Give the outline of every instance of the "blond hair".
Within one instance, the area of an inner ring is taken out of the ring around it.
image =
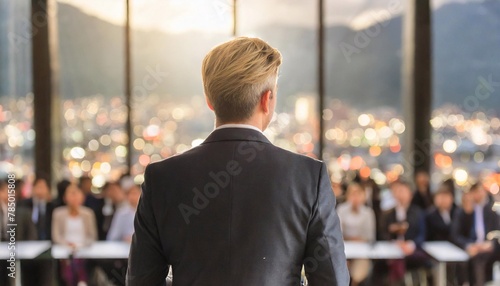
[[[202,75],[205,94],[211,104],[218,119],[222,122],[240,122],[251,117],[255,107],[259,101],[263,92],[274,89],[277,79],[277,73],[282,60],[280,52],[262,40],[257,38],[239,37],[215,47],[207,54],[203,61],[202,68]]]

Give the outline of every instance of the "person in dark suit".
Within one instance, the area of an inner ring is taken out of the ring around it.
[[[464,249],[473,226],[474,216],[474,202],[473,198],[472,193],[468,192],[463,192],[461,196],[461,207],[457,207],[454,217],[452,221],[451,230],[451,242]],[[457,266],[456,277],[457,275],[457,285],[463,285],[469,283],[470,279],[469,270],[467,263],[458,263]]]
[[[31,214],[31,218],[36,228],[37,240],[51,240],[51,230],[52,214],[54,207],[51,201],[51,195],[48,180],[43,174],[37,174],[35,179],[33,182],[32,197],[21,201],[19,205],[28,209]],[[52,265],[50,261],[46,260],[35,260],[31,261],[25,261],[22,269],[28,273],[30,273],[30,281],[23,280],[23,285],[52,285]]]
[[[426,217],[426,241],[449,241],[450,237],[452,221],[454,216],[453,209],[453,195],[448,189],[448,187],[443,185],[438,190],[434,195],[434,207],[428,210]]]
[[[410,268],[416,268],[426,266],[427,259],[421,247],[425,239],[425,217],[424,213],[418,206],[411,204],[412,196],[411,186],[406,182],[402,180],[397,180],[391,183],[390,188],[393,196],[396,201],[396,206],[385,213],[382,222],[382,226],[381,235],[383,240],[396,240],[405,256],[404,265],[397,261],[392,261],[389,263],[390,279],[397,282],[403,278],[404,270]]]
[[[251,286],[299,285],[303,264],[310,285],[349,285],[349,277],[339,219],[335,209],[335,200],[326,166],[323,162],[287,151],[273,145],[262,133],[271,121],[277,98],[277,79],[281,56],[279,52],[260,39],[240,37],[216,47],[204,58],[202,72],[207,102],[216,115],[216,128],[201,145],[179,155],[151,164],[146,168],[142,194],[135,219],[135,227],[128,264],[127,285],[164,285],[169,265],[173,267],[173,285],[228,285]]]
[[[26,199],[21,201],[20,205],[26,207],[31,211],[32,215],[32,220],[36,227],[38,240],[51,240],[51,225],[53,206],[51,199],[50,189],[48,184],[48,180],[42,175],[37,175],[33,183],[32,194],[31,198]]]
[[[420,170],[415,173],[415,180],[416,190],[414,193],[412,200],[412,204],[417,206],[423,210],[427,210],[428,208],[432,206],[433,202],[432,194],[430,188],[430,178],[428,172],[423,170]]]
[[[455,244],[467,251],[470,257],[470,266],[472,277],[471,285],[484,285],[487,281],[491,280],[491,271],[487,271],[487,265],[491,264],[494,254],[493,242],[486,240],[486,235],[491,231],[500,229],[500,221],[498,215],[493,211],[492,207],[494,203],[486,190],[481,183],[476,183],[471,186],[469,192],[474,204],[474,208],[471,221],[470,216],[462,208],[457,215],[457,218],[452,229],[453,237]]]

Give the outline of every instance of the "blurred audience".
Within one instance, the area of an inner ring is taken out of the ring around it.
[[[64,192],[64,201],[67,205],[59,207],[54,211],[53,218],[52,238],[54,243],[59,244],[66,245],[75,250],[79,248],[90,244],[97,239],[97,228],[94,214],[91,209],[83,206],[84,199],[84,195],[81,189],[76,184],[69,184]],[[87,284],[88,278],[86,267],[86,261],[81,259],[71,259],[67,260],[62,260],[60,264],[61,277],[66,285],[75,285],[82,282]]]
[[[366,195],[365,190],[359,183],[352,183],[347,187],[346,202],[338,206],[337,210],[341,224],[344,240],[349,241],[354,241],[371,242],[375,240],[375,216],[373,210],[369,207],[365,205],[366,201]],[[355,286],[360,284],[368,277],[371,267],[371,262],[367,259],[357,259],[349,261],[348,265],[351,276],[351,285]]]
[[[395,240],[405,255],[405,260],[377,261],[373,263],[366,259],[355,259],[348,262],[352,285],[366,284],[371,272],[376,285],[383,284],[388,275],[390,282],[400,283],[407,270],[429,266],[430,261],[421,248],[424,241],[451,241],[466,251],[471,258],[468,264],[459,264],[455,275],[460,285],[482,285],[491,279],[491,270],[493,261],[500,258],[500,245],[496,251],[493,244],[486,239],[487,232],[500,229],[500,218],[492,209],[494,201],[490,193],[479,183],[473,185],[468,192],[462,194],[460,208],[455,203],[455,185],[452,179],[444,181],[433,195],[430,190],[429,173],[419,170],[415,175],[416,192],[406,181],[395,180],[384,193],[370,176],[362,177],[359,173],[345,177],[353,182],[347,186],[342,182],[332,181],[332,188],[337,198],[337,209],[345,241],[371,242],[377,240]],[[17,225],[16,240],[50,240],[74,249],[90,244],[97,239],[130,242],[133,234],[135,213],[141,194],[141,187],[134,184],[132,178],[124,176],[117,182],[107,182],[102,189],[102,198],[92,192],[92,179],[87,176],[81,177],[77,185],[65,179],[57,183],[57,198],[52,201],[48,179],[39,174],[33,182],[31,197],[23,200],[22,180],[16,181],[16,219]],[[114,273],[126,267],[126,260],[112,259],[92,261],[73,259],[60,261],[60,275],[65,285],[75,285],[79,282],[89,283],[87,270],[100,268],[111,282],[114,278]],[[53,271],[49,260],[32,260],[21,263],[23,285],[53,285],[52,276]],[[6,181],[0,181],[0,241],[6,241],[8,192]],[[393,202],[384,213],[381,209],[381,197],[388,194]],[[0,279],[0,285],[7,285]],[[447,271],[455,271],[452,267]]]

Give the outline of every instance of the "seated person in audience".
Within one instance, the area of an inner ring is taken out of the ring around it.
[[[396,240],[405,256],[404,264],[400,264],[397,260],[390,263],[390,280],[397,281],[403,278],[404,268],[415,268],[422,267],[427,265],[427,257],[421,249],[421,247],[425,239],[425,216],[423,212],[417,205],[411,204],[412,198],[412,192],[411,187],[406,181],[398,180],[389,185],[393,196],[396,201],[396,207],[387,211],[381,224],[382,226],[381,235],[384,240]]]
[[[452,228],[452,234],[453,240],[457,245],[466,250],[470,257],[470,266],[472,277],[471,285],[483,285],[492,278],[487,276],[487,272],[486,267],[490,262],[493,257],[493,242],[485,240],[487,233],[491,231],[500,229],[500,221],[498,216],[492,209],[493,204],[487,191],[480,182],[470,186],[469,194],[474,204],[472,215],[467,213],[465,209],[460,210],[457,214],[456,219]]]
[[[365,205],[366,199],[365,189],[359,183],[351,183],[347,189],[346,198],[348,200],[344,203],[338,206],[337,212],[340,220],[344,238],[345,241],[358,241],[371,242],[375,240],[375,216],[373,210],[369,207]],[[356,259],[349,261],[348,265],[351,276],[351,285],[358,285],[366,279],[369,273],[371,266],[369,259]]]
[[[91,209],[83,206],[84,199],[84,195],[80,188],[74,184],[70,184],[65,191],[64,198],[66,205],[59,207],[54,210],[53,217],[52,238],[54,243],[68,246],[75,250],[80,247],[91,244],[97,239],[97,228],[94,214]],[[61,275],[66,285],[74,285],[75,281],[88,283],[88,279],[86,271],[86,261],[79,259],[74,259],[70,260],[65,260],[61,261]]]
[[[415,173],[415,180],[416,190],[414,193],[411,203],[419,207],[424,211],[428,209],[428,208],[432,206],[433,202],[432,194],[430,188],[430,179],[429,175],[426,171],[420,170]]]
[[[458,208],[452,221],[451,230],[451,242],[458,246],[463,248],[461,241],[462,238],[468,237],[473,226],[474,216],[474,201],[471,192],[463,192],[461,198],[461,208]],[[469,285],[469,271],[467,263],[459,263],[457,266],[457,281],[458,285]]]
[[[37,236],[39,240],[50,240],[51,230],[52,212],[54,208],[52,201],[49,185],[49,180],[45,176],[38,174],[33,183],[32,193],[32,197],[21,201],[19,205],[21,205],[27,208],[31,211],[32,216],[32,220],[36,227],[37,231]]]
[[[442,185],[434,195],[434,206],[427,212],[426,217],[426,241],[446,241],[450,240],[450,236],[452,220],[454,216],[453,211],[453,195],[449,190],[447,186]]]
[[[110,229],[107,235],[107,240],[116,241],[123,241],[130,242],[134,231],[134,219],[136,210],[141,194],[141,187],[137,185],[134,185],[126,191],[126,195],[128,204],[121,208],[117,210],[113,218]]]
[[[109,182],[104,185],[102,190],[104,199],[104,203],[101,209],[102,217],[102,221],[99,227],[99,240],[106,240],[107,235],[109,231],[113,217],[118,209],[122,207],[128,205],[125,199],[125,195],[119,183],[117,182]]]
[[[54,207],[52,200],[49,179],[45,174],[38,173],[32,184],[31,197],[20,201],[16,207],[23,207],[27,209],[27,212],[31,214],[31,219],[36,229],[36,240],[51,240],[51,232],[52,214]],[[21,271],[29,274],[23,281],[23,286],[29,286],[34,285],[38,286],[45,285],[52,285],[53,267],[51,261],[43,259],[44,260],[29,260],[23,261]]]

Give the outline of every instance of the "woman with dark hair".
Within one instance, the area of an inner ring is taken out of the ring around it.
[[[84,199],[84,195],[81,189],[76,184],[69,184],[65,190],[64,195],[65,206],[61,206],[54,210],[53,218],[52,239],[55,244],[65,245],[74,250],[89,245],[97,239],[97,228],[94,214],[92,210],[83,206]],[[70,260],[61,260],[61,275],[66,285],[75,285],[75,282],[87,282],[88,278],[86,270],[86,261],[81,259],[74,259]]]

